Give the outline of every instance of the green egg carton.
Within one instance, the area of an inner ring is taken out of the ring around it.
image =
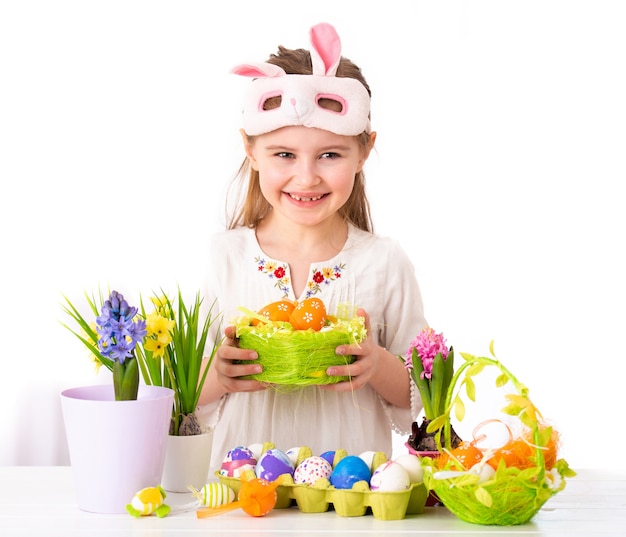
[[[408,514],[418,514],[423,513],[428,493],[424,483],[413,483],[408,490],[387,492],[371,491],[367,482],[361,481],[355,483],[351,489],[337,489],[332,486],[328,479],[320,479],[313,485],[306,485],[294,484],[292,476],[286,474],[279,477],[281,484],[277,489],[277,498],[276,509],[292,507],[294,500],[300,512],[309,513],[319,513],[328,511],[331,505],[339,516],[346,517],[356,517],[365,515],[369,507],[374,517],[381,520],[396,520],[403,519]],[[225,484],[238,494],[242,482],[240,478],[226,477],[217,473],[221,482]],[[244,473],[243,479],[247,478]]]

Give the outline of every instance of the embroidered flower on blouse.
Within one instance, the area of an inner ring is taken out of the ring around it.
[[[255,259],[258,271],[267,275],[270,279],[275,280],[274,286],[280,289],[283,294],[283,297],[288,297],[290,292],[290,279],[287,275],[287,264],[280,264],[275,261],[265,259],[257,256]]]
[[[267,260],[261,257],[256,257],[257,270],[275,281],[274,286],[278,288],[283,294],[283,298],[288,297],[291,290],[291,282],[288,273],[288,265],[272,260]],[[345,268],[345,264],[338,264],[332,267],[313,268],[311,277],[307,283],[306,289],[306,297],[309,298],[321,292],[323,287],[342,277],[342,272]]]
[[[345,264],[338,264],[333,267],[313,268],[311,278],[307,284],[307,288],[306,295],[308,298],[322,291],[322,286],[326,286],[338,279],[341,278],[342,272],[345,267]]]

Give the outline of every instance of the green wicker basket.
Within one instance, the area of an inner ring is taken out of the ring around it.
[[[436,460],[423,459],[426,486],[436,494],[447,508],[460,519],[474,524],[510,526],[528,522],[549,499],[565,487],[565,478],[576,476],[564,459],[558,459],[551,469],[546,468],[544,453],[552,432],[551,427],[542,427],[541,415],[528,397],[528,389],[507,369],[495,358],[492,341],[490,348],[493,358],[475,356],[461,353],[465,361],[453,376],[446,400],[446,413],[432,422],[431,429],[438,430],[440,439],[443,431],[444,446],[440,444],[440,452],[450,451],[450,413],[454,408],[458,421],[464,418],[465,407],[456,388],[458,382],[465,386],[465,393],[471,401],[475,400],[473,377],[478,374],[488,365],[500,369],[500,374],[496,380],[496,387],[502,387],[510,381],[518,394],[507,394],[508,404],[502,411],[506,414],[517,417],[531,434],[533,453],[531,468],[507,467],[504,461],[500,461],[495,472],[481,477],[478,472],[460,471],[449,458],[446,466],[439,468]]]
[[[340,356],[335,352],[338,346],[348,344],[358,344],[366,337],[366,331],[363,317],[354,315],[348,318],[334,318],[321,330],[296,330],[287,322],[265,320],[256,326],[251,326],[251,318],[258,317],[250,311],[248,316],[239,318],[236,323],[236,334],[241,348],[255,350],[258,355],[258,361],[263,367],[263,371],[259,374],[242,377],[253,379],[287,389],[295,389],[311,385],[325,385],[349,380],[349,377],[328,376],[326,370],[332,366],[351,364],[355,358],[351,355]]]

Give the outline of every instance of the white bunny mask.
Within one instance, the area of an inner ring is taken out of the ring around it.
[[[287,74],[281,67],[268,63],[241,64],[231,71],[236,74],[253,78],[245,98],[243,113],[243,128],[248,135],[260,135],[287,126],[300,126],[320,128],[340,135],[357,135],[365,131],[369,133],[371,129],[369,117],[370,109],[370,98],[368,92],[361,82],[355,79],[335,76],[341,55],[341,43],[334,27],[329,24],[322,23],[311,28],[310,32],[313,75]],[[319,104],[323,98],[339,103],[341,111],[333,111]],[[280,97],[280,107],[269,109],[264,109],[265,102],[272,97]]]

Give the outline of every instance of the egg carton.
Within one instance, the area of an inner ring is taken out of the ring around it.
[[[370,490],[369,485],[366,481],[360,481],[354,484],[351,489],[337,489],[331,485],[329,480],[324,478],[320,479],[313,485],[294,484],[292,476],[286,474],[279,477],[281,484],[277,489],[277,498],[276,509],[282,509],[292,507],[294,502],[302,513],[317,513],[326,512],[332,507],[339,517],[355,517],[367,515],[369,509],[374,517],[381,520],[396,520],[403,519],[408,514],[421,514],[424,510],[428,493],[424,483],[414,483],[407,490],[386,492]],[[238,495],[242,480],[238,478],[224,476],[216,473],[222,483],[228,486]]]

